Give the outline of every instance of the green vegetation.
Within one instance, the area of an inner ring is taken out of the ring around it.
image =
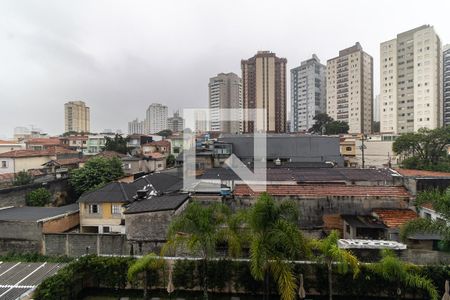
[[[325,239],[321,240],[317,240],[312,242],[313,248],[319,251],[319,255],[318,257],[319,261],[325,264],[327,268],[328,276],[328,289],[329,299],[332,300],[333,290],[333,268],[337,269],[338,273],[344,274],[351,270],[354,278],[357,276],[360,271],[358,259],[349,251],[342,249],[338,248],[339,233],[336,231],[332,231]]]
[[[38,253],[20,253],[10,252],[5,255],[0,256],[0,261],[5,262],[40,262],[63,263],[67,263],[72,261],[74,259],[66,256],[45,256]]]
[[[105,137],[105,145],[103,149],[101,150],[106,151],[114,151],[119,153],[126,154],[129,152],[129,148],[127,146],[128,138],[123,138],[122,135],[116,134],[113,138],[109,137]]]
[[[41,188],[36,189],[26,194],[25,198],[26,202],[26,205],[31,206],[39,206],[41,207],[46,205],[50,203],[51,197],[52,196],[50,192],[45,188],[41,187]]]
[[[439,171],[446,171],[450,172],[450,160],[445,147],[450,144],[450,126],[430,130],[432,129],[419,129],[417,133],[407,133],[400,136],[396,139],[393,145],[393,151],[398,154],[403,156],[402,167],[410,169],[417,169]]]
[[[33,182],[33,177],[25,171],[19,171],[15,176],[13,184],[15,186],[20,186],[29,184]]]
[[[70,173],[69,181],[76,192],[80,195],[85,192],[93,190],[117,179],[125,175],[122,168],[122,162],[117,158],[93,157],[87,161],[84,167],[72,170]]]
[[[128,280],[131,282],[135,282],[139,275],[143,274],[143,288],[144,292],[143,296],[144,300],[146,300],[149,298],[148,293],[149,278],[152,278],[158,276],[156,272],[164,266],[164,261],[157,256],[153,253],[150,253],[137,260],[133,262],[128,270]],[[151,276],[151,271],[153,271],[156,276]]]
[[[124,289],[127,283],[127,274],[130,264],[134,260],[130,258],[114,257],[83,256],[77,260],[72,262],[64,268],[59,270],[57,274],[44,280],[38,287],[33,295],[35,300],[49,300],[72,299],[77,299],[77,296],[84,287],[83,285],[89,282],[93,283],[97,287],[101,286],[114,289],[119,288]]]
[[[450,242],[450,189],[443,191],[436,189],[434,190],[424,191],[418,194],[415,201],[415,205],[419,209],[423,204],[427,203],[431,204],[434,210],[441,215],[440,219],[419,218],[406,223],[401,229],[401,237],[405,242],[408,236],[417,233],[439,234],[443,238],[441,247],[449,250]]]
[[[197,255],[202,258],[203,287],[204,299],[208,299],[208,263],[210,259],[216,255],[216,248],[219,243],[228,243],[229,254],[232,255],[239,253],[240,247],[240,241],[237,233],[234,233],[229,226],[225,226],[229,220],[235,220],[227,206],[221,204],[206,206],[195,202],[188,205],[185,211],[172,221],[169,229],[168,240],[163,250],[163,253],[175,254],[177,249],[186,250],[195,255]]]
[[[330,135],[334,135],[348,133],[349,126],[346,122],[340,121],[336,121],[327,114],[325,113],[321,113],[314,116],[315,123],[309,132],[317,134]]]
[[[366,267],[375,274],[377,274],[387,281],[398,285],[395,292],[399,298],[402,292],[401,287],[425,290],[432,300],[438,300],[438,293],[432,281],[416,272],[416,267],[410,264],[408,264],[399,260],[392,251],[383,250],[382,253],[382,259],[377,263],[371,264]]]
[[[297,226],[298,214],[298,210],[296,204],[290,201],[276,202],[267,193],[263,193],[249,212],[249,224],[251,231],[250,257],[251,259],[251,274],[257,280],[264,281],[265,290],[264,295],[264,299],[269,299],[269,282],[271,275],[277,283],[278,289],[282,300],[296,299],[297,280],[293,272],[293,266],[289,261],[306,257],[308,252],[305,240]]]
[[[166,130],[163,130],[157,133],[157,135],[162,136],[166,138],[172,135],[172,131],[168,129],[164,129]]]

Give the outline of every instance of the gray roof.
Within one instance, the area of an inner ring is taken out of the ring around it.
[[[156,196],[139,201],[136,201],[130,204],[128,208],[124,213],[127,214],[163,211],[174,210],[178,209],[183,203],[188,200],[189,196],[188,194],[167,194],[169,195]]]
[[[387,169],[376,170],[372,169],[335,168],[288,168],[268,167],[267,172],[267,180],[272,181],[283,181],[306,182],[341,182],[364,181],[379,181],[388,182],[393,180],[392,173]],[[204,174],[198,178],[202,179],[240,180],[240,179],[235,172],[228,168],[214,168],[205,170]]]
[[[9,221],[36,222],[43,219],[54,217],[61,215],[66,214],[74,213],[79,211],[79,205],[75,203],[69,205],[58,207],[32,207],[28,206],[24,207],[15,207],[0,209],[0,221]]]
[[[341,218],[351,226],[353,227],[360,228],[384,229],[388,228],[380,221],[376,218],[372,216],[368,215],[341,215]]]
[[[163,173],[153,173],[141,177],[130,183],[122,182],[112,182],[96,190],[85,193],[79,198],[78,202],[89,203],[121,203],[125,202],[125,203],[133,201],[134,197],[137,193],[137,191],[142,189],[155,190],[158,194],[162,194],[177,191],[182,188],[182,179],[174,175]]]

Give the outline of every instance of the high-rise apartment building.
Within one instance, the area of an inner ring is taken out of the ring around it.
[[[128,134],[144,134],[144,121],[139,121],[136,117],[136,119],[130,122],[128,122]]]
[[[221,73],[216,76],[209,79],[209,98],[210,120],[210,131],[218,131],[226,133],[237,133],[242,132],[242,82],[240,77],[234,73]]]
[[[168,118],[168,124],[167,129],[171,130],[173,132],[183,132],[184,128],[184,119],[179,115],[179,111],[176,111],[173,115],[173,117]]]
[[[450,45],[446,45],[443,49],[443,125],[446,126],[450,126]]]
[[[269,51],[258,51],[256,55],[246,60],[241,61],[243,89],[243,106],[244,110],[243,119],[243,132],[250,132],[260,131],[280,133],[286,131],[286,71],[287,59],[277,57],[276,54]],[[265,115],[252,116],[244,109],[265,109]]]
[[[90,108],[86,106],[85,102],[81,101],[71,101],[64,104],[65,112],[65,132],[73,131],[74,132],[86,132],[84,133],[90,132]]]
[[[374,97],[373,108],[373,121],[375,122],[379,122],[380,120],[380,96],[379,94]]]
[[[326,89],[327,99],[326,108],[327,114],[335,120],[347,122],[349,126],[349,133],[371,133],[372,129],[373,91],[373,58],[362,49],[361,45],[357,42],[354,46],[339,51],[339,56],[331,59],[327,61],[327,78]]]
[[[148,108],[146,112],[146,116],[144,124],[144,128],[145,134],[152,134],[157,133],[168,128],[167,120],[168,118],[168,107],[164,105],[157,103],[152,103]]]
[[[300,66],[293,69],[291,69],[291,118],[291,132],[308,131],[315,123],[314,118],[317,114],[326,112],[326,66],[320,63],[319,58],[313,54],[312,58],[302,62]]]
[[[380,48],[380,112],[381,132],[397,134],[415,132],[421,128],[435,128],[441,126],[442,115],[441,78],[442,74],[441,69],[442,63],[441,42],[433,27],[428,25],[423,26],[398,34],[397,38],[381,43]]]

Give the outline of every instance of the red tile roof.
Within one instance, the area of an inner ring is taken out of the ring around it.
[[[267,185],[267,191],[268,193],[275,196],[307,196],[311,197],[332,196],[348,196],[373,197],[409,198],[411,196],[404,187],[398,186],[363,186],[355,185],[333,184],[305,184],[303,185]],[[259,194],[250,189],[250,187],[246,185],[236,185],[234,192],[235,195],[240,196],[253,196]]]
[[[373,212],[387,227],[393,228],[397,228],[401,226],[409,221],[416,219],[418,217],[417,213],[410,209],[374,209]]]
[[[424,203],[419,206],[435,211],[434,210],[433,206],[431,202],[426,202],[428,203]]]
[[[170,147],[171,143],[169,141],[165,140],[160,140],[162,141],[155,141],[148,143],[147,143],[141,146],[159,146]]]
[[[45,150],[15,150],[7,152],[2,153],[1,152],[0,157],[5,158],[19,158],[30,157],[49,156],[53,156],[57,154],[63,154],[78,153],[78,152],[61,147],[55,147],[57,146],[53,147],[52,147]]]
[[[423,170],[403,169],[394,169],[401,175],[407,177],[450,177],[450,173],[446,172],[429,171]]]
[[[30,139],[25,142],[26,144],[41,145],[58,145],[60,144],[60,140],[61,139],[52,137],[53,138],[34,138]]]
[[[0,144],[9,145],[13,145],[18,144],[17,142],[13,141],[0,140]]]

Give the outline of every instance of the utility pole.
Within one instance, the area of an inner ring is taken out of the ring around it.
[[[362,167],[364,170],[365,166],[365,154],[364,152],[367,147],[366,147],[364,143],[365,139],[365,134],[362,135],[360,150],[361,150],[362,158]]]

